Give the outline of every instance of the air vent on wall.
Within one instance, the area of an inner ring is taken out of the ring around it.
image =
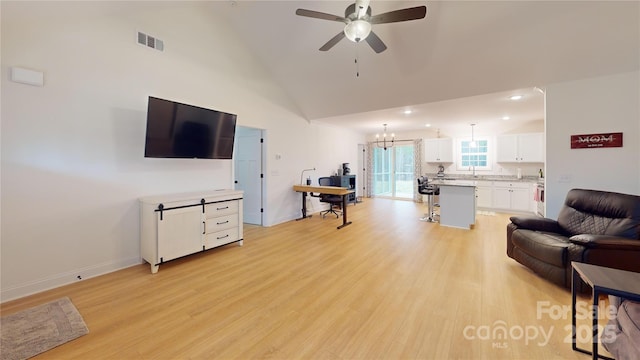
[[[150,47],[156,49],[160,51],[163,51],[164,45],[163,46],[163,41],[159,39],[143,33],[138,31],[137,36],[137,40],[138,44]]]

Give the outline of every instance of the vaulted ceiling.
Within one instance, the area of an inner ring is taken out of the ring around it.
[[[344,28],[343,23],[296,16],[295,9],[302,8],[341,16],[352,1],[259,1],[233,0],[210,2],[210,10],[228,23],[296,103],[302,116],[309,120],[331,123],[368,133],[379,131],[384,122],[396,131],[423,129],[426,123],[445,129],[476,122],[505,127],[502,116],[511,116],[512,125],[543,118],[543,94],[534,87],[544,89],[546,84],[637,70],[640,64],[640,1],[370,1],[372,15],[414,6],[427,5],[426,19],[397,23],[373,25],[373,30],[389,48],[378,55],[364,42],[357,45],[344,39],[327,52],[317,50]],[[516,93],[527,95],[520,103],[510,102],[505,98]],[[411,115],[403,114],[406,107],[414,110]]]

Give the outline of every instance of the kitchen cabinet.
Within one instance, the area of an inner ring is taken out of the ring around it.
[[[500,210],[511,210],[521,212],[532,212],[532,191],[530,183],[508,182],[494,182],[492,198],[493,200],[492,208]]]
[[[424,144],[424,162],[447,163],[453,163],[453,140],[450,138],[436,138],[434,139],[425,139]]]
[[[207,192],[198,192],[145,197],[139,199],[140,205],[141,232],[140,237],[142,258],[151,265],[151,273],[156,273],[162,263],[198,252],[234,242],[243,245],[243,192],[234,190],[216,190]]]
[[[439,184],[440,192],[439,200],[440,206],[440,226],[445,226],[468,229],[475,224],[476,208],[475,185],[474,181],[452,181]]]
[[[478,208],[492,208],[493,201],[492,196],[493,198],[493,182],[489,181],[476,181],[476,204]]]
[[[532,133],[528,134],[523,134],[503,135],[497,136],[497,147],[496,162],[544,162],[544,137],[543,133]]]

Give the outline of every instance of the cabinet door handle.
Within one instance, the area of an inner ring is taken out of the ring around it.
[[[228,219],[227,221],[221,222],[217,222],[217,225],[221,225],[224,224],[229,223]]]
[[[216,209],[218,210],[222,210],[229,209],[229,208],[227,205],[226,207],[218,208]]]
[[[217,237],[218,240],[221,239],[229,237],[228,233],[227,235],[221,236],[222,237]]]
[[[206,234],[206,223],[205,221],[201,222],[203,223],[203,233],[201,234]]]

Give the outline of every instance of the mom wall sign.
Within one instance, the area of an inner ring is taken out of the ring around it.
[[[617,133],[587,134],[581,135],[571,135],[571,149],[592,148],[619,147],[623,147],[623,133],[619,132]]]

